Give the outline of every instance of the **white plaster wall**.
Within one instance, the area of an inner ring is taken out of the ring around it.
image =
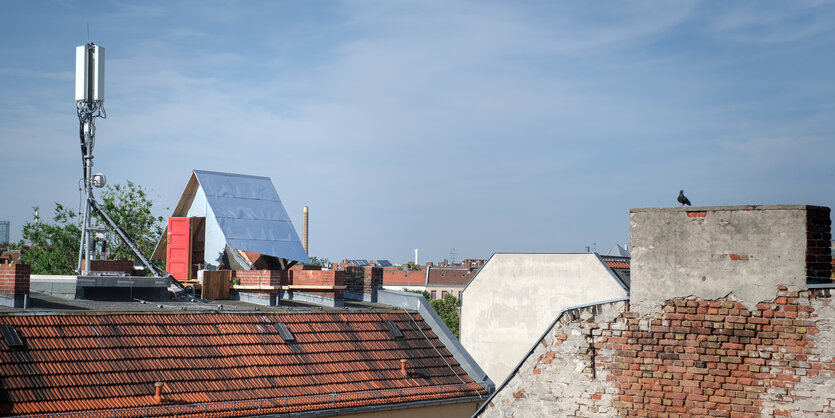
[[[208,203],[204,190],[199,187],[185,217],[205,217],[205,249],[204,253],[205,267],[208,270],[217,270],[225,250],[226,240],[211,207]]]
[[[494,254],[464,291],[461,312],[461,343],[494,382],[498,384],[503,381],[556,317],[560,311],[567,307],[626,297],[628,293],[595,254]]]

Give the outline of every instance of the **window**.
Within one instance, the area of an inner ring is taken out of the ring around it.
[[[430,294],[430,298],[432,299],[436,299],[437,297],[436,291],[434,290],[432,290]]]
[[[442,292],[442,298],[445,298],[447,296],[448,292],[445,290],[443,291]]]
[[[458,291],[458,299],[460,300],[462,297],[462,291]]]

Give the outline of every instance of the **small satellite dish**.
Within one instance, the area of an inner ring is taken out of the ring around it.
[[[92,179],[92,183],[94,187],[99,188],[103,188],[106,184],[106,178],[104,174],[100,173],[97,173],[93,175]]]

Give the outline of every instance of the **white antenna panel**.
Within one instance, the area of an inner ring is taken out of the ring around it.
[[[75,101],[104,101],[104,48],[91,43],[86,45],[76,47],[76,78]]]

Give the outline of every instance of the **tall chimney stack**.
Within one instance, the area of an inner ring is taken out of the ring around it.
[[[309,211],[309,207],[304,205],[303,214],[303,233],[302,244],[305,250],[307,256],[309,256],[308,237],[308,231]]]

